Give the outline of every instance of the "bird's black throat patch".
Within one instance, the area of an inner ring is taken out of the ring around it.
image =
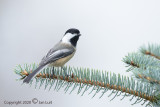
[[[79,39],[79,36],[74,36],[74,37],[70,39],[71,44],[76,47],[78,39]]]

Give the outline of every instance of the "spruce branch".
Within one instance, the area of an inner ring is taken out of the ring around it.
[[[160,60],[160,46],[157,44],[148,44],[147,48],[146,46],[141,46],[139,50],[140,52],[146,55],[152,56],[159,60]]]
[[[112,92],[109,96],[113,95],[114,93],[114,97],[110,100],[112,100],[116,97],[121,95],[123,92],[124,94],[122,99],[128,96],[132,97],[131,102],[134,97],[136,97],[136,101],[133,104],[139,103],[143,101],[143,104],[147,102],[146,106],[151,105],[159,105],[160,98],[157,93],[159,93],[158,91],[153,88],[155,87],[150,87],[150,84],[144,84],[140,82],[137,82],[131,78],[124,76],[120,76],[120,74],[117,75],[113,73],[105,72],[101,72],[98,70],[89,69],[83,68],[65,67],[65,71],[59,68],[54,68],[48,67],[43,69],[41,73],[37,74],[35,78],[36,81],[35,88],[37,87],[39,82],[39,89],[44,83],[45,85],[45,90],[49,84],[50,85],[49,90],[53,87],[55,88],[53,89],[59,91],[62,87],[66,87],[64,89],[65,92],[69,91],[70,87],[71,89],[70,93],[76,89],[78,86],[78,90],[77,94],[83,93],[82,94],[83,96],[87,90],[92,89],[91,94],[94,90],[95,92],[93,96],[94,97],[97,93],[102,92],[102,94],[100,98],[109,90],[113,91]],[[18,66],[16,70],[15,68],[15,73],[21,76],[20,80],[22,80],[32,72],[36,67],[35,65],[25,65],[25,67]],[[68,76],[66,76],[64,72],[66,72]],[[33,80],[30,83],[32,86]]]
[[[155,90],[158,90],[157,96],[160,96],[160,45],[154,44],[149,44],[147,47],[145,46],[140,47],[139,52],[135,53],[131,53],[124,57],[122,61],[126,63],[128,68],[127,71],[129,71],[133,72],[133,77],[137,78],[135,79],[145,84],[146,83],[150,83],[150,86],[155,88]],[[156,107],[159,107],[160,105],[156,105]],[[158,103],[159,104],[160,104],[159,100]]]
[[[157,84],[159,88],[160,78],[159,79],[160,75],[160,60],[157,59],[158,56],[159,58],[160,52],[160,46],[156,45],[150,45],[149,43],[148,47],[142,46],[140,49],[140,53],[136,52],[138,53],[133,53],[127,54],[129,55],[124,57],[126,58],[123,58],[123,63],[124,61],[127,65],[127,67],[129,67],[127,71],[132,71],[135,77],[142,80],[143,81],[144,81],[154,84],[156,86]],[[145,54],[147,53],[145,52],[152,53],[151,55],[147,54]]]
[[[143,68],[134,69],[133,71],[132,71],[135,77],[136,76],[138,78],[139,78],[143,81],[148,82],[157,86],[158,84],[160,87],[160,68],[150,67],[149,67],[145,69]]]
[[[160,61],[154,58],[147,55],[145,55],[138,53],[129,53],[128,55],[123,58],[123,62],[127,64],[126,68],[127,67],[130,67],[126,70],[128,71],[126,72],[131,71],[136,68],[143,68],[152,67],[159,68],[160,66]]]
[[[158,81],[150,77],[148,77],[144,75],[139,74],[138,73],[137,78],[145,79],[149,81],[150,83],[155,84],[153,83],[158,84],[160,85],[160,81]]]
[[[49,85],[49,89],[50,91],[53,86],[54,90],[58,91],[62,88],[64,88],[65,93],[69,91],[69,89],[71,94],[77,88],[79,89],[78,90],[77,94],[81,94],[83,96],[90,88],[91,90],[90,94],[94,92],[93,98],[97,93],[102,93],[100,97],[100,98],[106,93],[111,90],[111,93],[107,96],[109,97],[113,96],[111,100],[121,95],[124,97],[120,100],[122,100],[126,97],[131,97],[130,101],[133,101],[134,97],[137,100],[131,105],[143,102],[141,105],[160,107],[160,53],[160,46],[155,44],[151,46],[149,43],[148,47],[143,46],[141,47],[139,52],[135,53],[130,53],[122,59],[127,65],[128,69],[126,70],[132,72],[134,78],[130,77],[122,76],[119,74],[110,73],[105,71],[105,72],[98,70],[84,68],[64,67],[64,69],[47,67],[43,69],[41,73],[37,74],[36,77],[31,80],[30,85],[35,82],[35,88],[39,87],[40,89],[44,84],[44,86],[46,90]],[[28,65],[27,64],[23,67],[19,65],[15,70],[15,73],[21,77],[19,80],[22,80],[35,70],[38,66],[36,64]]]

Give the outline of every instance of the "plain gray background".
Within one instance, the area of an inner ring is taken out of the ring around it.
[[[122,61],[122,58],[130,52],[137,51],[141,45],[151,43],[159,43],[160,37],[160,0],[86,0],[0,0],[0,60],[1,58],[0,67],[0,83],[1,81],[0,96],[1,100],[0,105],[2,107],[13,107],[4,104],[4,101],[30,100],[37,97],[40,100],[52,100],[53,104],[51,105],[18,105],[18,107],[30,107],[34,106],[41,107],[45,106],[52,107],[75,107],[73,106],[82,107],[115,107],[119,106],[128,107],[132,107],[131,103],[127,97],[122,101],[120,101],[121,96],[110,102],[110,99],[114,96],[108,98],[109,93],[106,94],[99,100],[100,92],[95,98],[91,99],[93,94],[88,96],[87,92],[84,96],[77,95],[75,90],[71,95],[65,94],[63,90],[56,92],[53,89],[49,92],[42,89],[35,90],[33,85],[31,88],[27,85],[21,85],[22,81],[17,83],[15,79],[19,77],[13,71],[17,64],[34,63],[39,63],[41,59],[48,51],[51,48],[62,38],[65,31],[69,28],[78,28],[81,32],[82,36],[81,36],[77,46],[77,52],[75,55],[66,65],[78,67],[86,67],[109,71],[126,75],[131,75],[125,72],[125,65]],[[138,104],[133,107],[139,107],[142,105]]]

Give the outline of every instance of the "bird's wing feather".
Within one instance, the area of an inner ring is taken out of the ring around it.
[[[63,49],[52,51],[50,50],[47,54],[42,60],[40,64],[41,65],[50,63],[55,61],[59,59],[67,56],[72,54],[74,52],[74,48],[61,48]]]

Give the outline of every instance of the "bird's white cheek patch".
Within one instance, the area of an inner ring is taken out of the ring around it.
[[[70,44],[70,39],[74,37],[76,35],[69,33],[68,33],[62,38],[62,42],[65,43]]]

